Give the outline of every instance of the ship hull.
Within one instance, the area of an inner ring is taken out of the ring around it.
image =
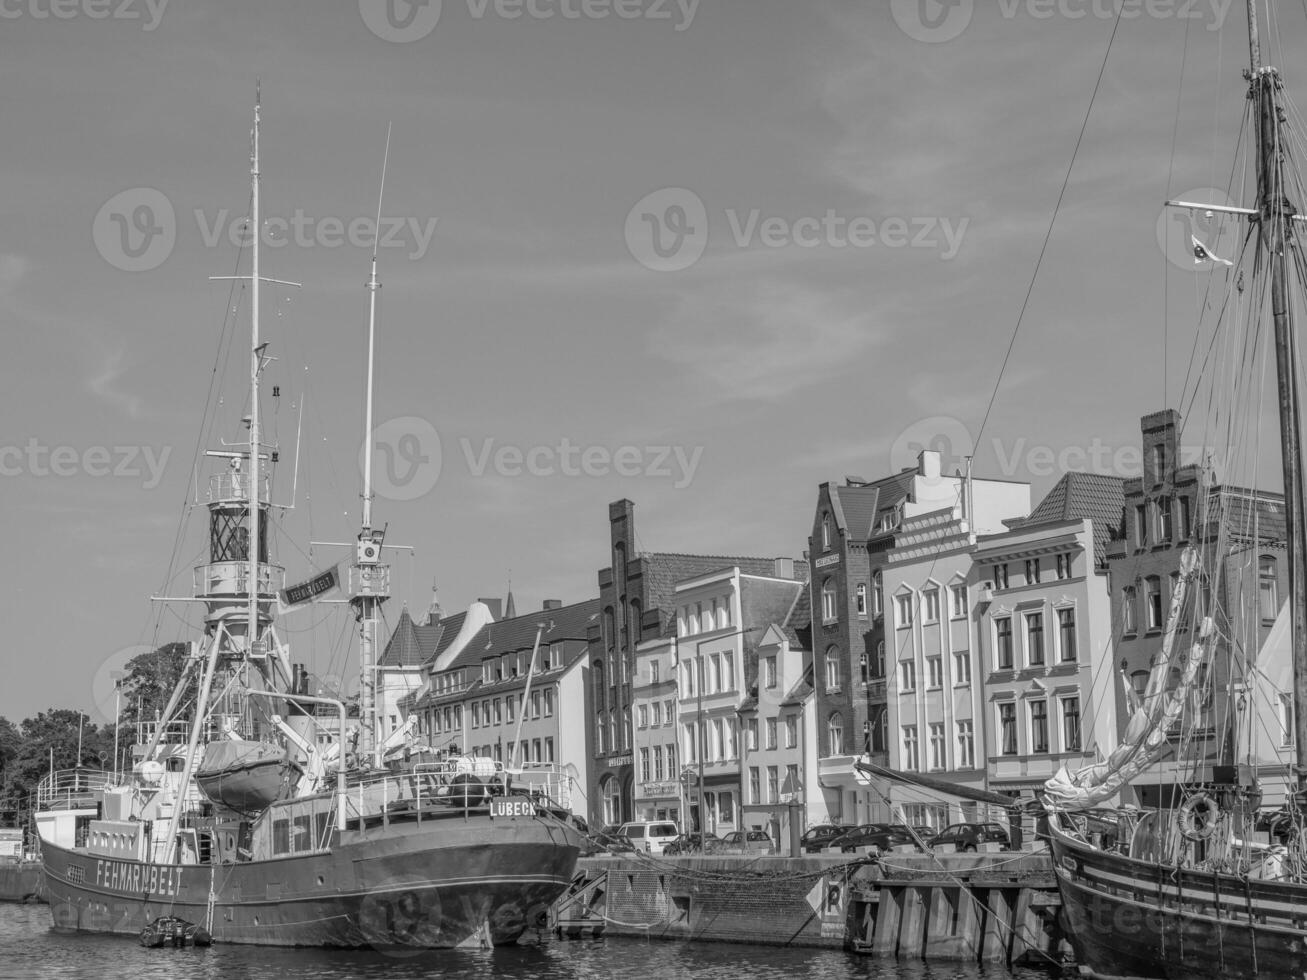
[[[160,915],[172,915],[204,926],[217,942],[280,946],[440,948],[479,943],[510,944],[536,923],[572,880],[580,839],[570,828],[539,820],[507,821],[475,816],[392,826],[366,839],[346,841],[326,852],[231,864],[160,865],[107,858],[46,844],[44,856],[45,886],[55,928],[134,935]]]
[[[1166,980],[1282,980],[1307,976],[1307,886],[1173,868],[1100,851],[1052,828],[1050,842],[1062,904],[1063,926],[1083,969],[1098,978],[1136,977]]]

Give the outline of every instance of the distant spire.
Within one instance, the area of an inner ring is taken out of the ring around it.
[[[511,619],[516,617],[515,603],[513,594],[510,588],[507,594],[505,608],[504,619]]]
[[[431,601],[428,609],[426,623],[425,625],[430,626],[439,623],[443,616],[443,609],[439,601],[437,586],[433,580]]]

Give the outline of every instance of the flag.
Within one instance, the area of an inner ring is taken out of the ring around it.
[[[1195,236],[1191,234],[1191,239],[1195,265],[1199,265],[1207,261],[1215,262],[1228,266],[1233,266],[1233,262],[1218,256],[1213,253]]]
[[[322,595],[339,589],[341,585],[341,564],[337,565],[306,581],[279,591],[277,595],[278,603],[278,613],[282,615],[308,605],[317,600]]]

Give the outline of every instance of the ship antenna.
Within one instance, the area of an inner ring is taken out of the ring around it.
[[[377,294],[381,286],[377,271],[377,262],[382,204],[384,193],[384,184],[388,163],[388,155],[392,124],[388,124],[378,201],[377,216],[374,228],[374,245],[371,260],[371,272],[367,287],[369,294],[369,315],[365,426],[364,480],[363,495],[362,526],[364,537],[371,531],[373,490],[372,486],[373,428],[373,400],[375,333]]]

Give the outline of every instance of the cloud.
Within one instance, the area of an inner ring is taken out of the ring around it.
[[[668,318],[651,332],[649,343],[656,353],[699,376],[708,401],[777,399],[836,375],[858,361],[881,340],[883,331],[864,305],[866,298],[847,291],[816,289],[790,280],[724,280],[684,294]]]
[[[125,355],[121,350],[107,355],[88,380],[87,385],[90,392],[132,418],[139,417],[144,400],[138,395],[116,388],[117,383],[128,370],[124,365]]]

